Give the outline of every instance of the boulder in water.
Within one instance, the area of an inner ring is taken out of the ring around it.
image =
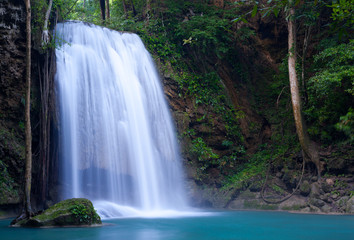
[[[87,199],[81,198],[75,198],[62,201],[54,205],[40,214],[36,216],[29,219],[21,220],[13,226],[36,227],[64,226],[84,226],[97,225],[102,224],[100,217],[96,212],[91,201]]]

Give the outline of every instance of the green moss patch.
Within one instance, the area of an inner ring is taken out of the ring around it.
[[[92,204],[89,200],[82,198],[75,198],[62,201],[54,205],[39,215],[32,218],[21,221],[16,224],[17,226],[36,227],[60,226],[81,225],[87,225],[100,224],[102,223],[100,217],[96,212]]]

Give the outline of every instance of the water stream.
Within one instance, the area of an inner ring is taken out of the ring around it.
[[[176,213],[186,208],[183,177],[178,147],[175,135],[175,131],[157,72],[152,59],[138,36],[130,33],[121,33],[97,26],[80,22],[67,22],[56,25],[57,40],[63,44],[60,49],[56,50],[57,72],[55,79],[60,113],[61,179],[63,186],[62,198],[84,197],[93,201],[95,207],[103,218],[123,216],[157,216]]]

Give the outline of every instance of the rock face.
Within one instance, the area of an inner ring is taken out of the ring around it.
[[[226,207],[233,210],[248,209],[277,210],[291,211],[307,213],[325,213],[348,214],[354,214],[354,197],[352,193],[354,186],[354,179],[352,175],[339,177],[332,176],[329,178],[323,177],[318,181],[310,184],[312,176],[307,174],[299,190],[293,194],[290,198],[280,203],[271,204],[264,202],[258,190],[252,187],[257,184],[257,179],[250,180],[250,183],[245,184],[246,187],[234,192]],[[284,188],[280,191],[279,186],[275,187],[278,191],[274,191],[274,184],[280,180],[275,178],[276,181],[269,181],[265,188],[265,199],[275,202],[291,192]]]
[[[24,2],[20,0],[4,0],[0,2],[0,177],[0,210],[6,211],[10,208],[20,203],[21,190],[20,189],[22,178],[18,177],[22,175],[25,154],[24,147],[24,110],[25,66],[25,45],[26,41],[25,36],[25,19],[26,15]]]
[[[354,214],[354,196],[353,196],[347,201],[346,208],[346,212],[349,213]]]
[[[306,196],[308,196],[310,194],[311,190],[311,188],[309,182],[305,180],[300,187],[300,191],[301,195]]]
[[[75,198],[73,199],[68,199],[60,202],[54,205],[40,214],[27,220],[23,220],[18,222],[13,226],[34,227],[39,227],[62,226],[73,226],[85,225],[83,226],[102,224],[100,217],[96,212],[92,204],[89,200],[81,198]]]

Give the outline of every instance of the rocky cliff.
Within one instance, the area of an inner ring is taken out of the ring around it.
[[[24,161],[24,116],[25,62],[25,7],[23,1],[19,0],[6,0],[0,2],[0,208],[5,206],[7,210],[13,205],[17,206],[20,202],[21,188],[20,188],[22,181]]]

